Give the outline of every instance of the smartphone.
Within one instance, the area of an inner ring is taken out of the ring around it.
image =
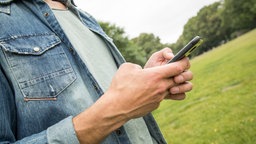
[[[202,44],[203,40],[198,36],[195,37],[186,45],[170,60],[166,63],[170,63],[175,62],[182,59],[183,58],[190,55],[192,52],[194,50],[199,46]]]

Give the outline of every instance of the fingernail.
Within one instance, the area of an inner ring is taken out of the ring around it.
[[[173,87],[172,89],[171,87],[171,92],[172,94],[176,94],[179,93],[179,88],[177,87]]]

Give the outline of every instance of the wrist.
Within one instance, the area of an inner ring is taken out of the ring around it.
[[[109,96],[103,95],[98,101],[89,108],[77,116],[73,118],[73,122],[76,133],[80,143],[99,143],[108,135],[112,132],[120,127],[126,122],[129,120],[126,116],[124,112],[123,114],[117,107],[116,109],[116,103],[112,98],[112,100],[107,97]]]

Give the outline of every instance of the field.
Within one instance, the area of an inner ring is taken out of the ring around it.
[[[256,30],[253,30],[236,39],[229,42],[202,55],[191,60],[191,69],[194,75],[193,84],[193,91],[189,92],[186,99],[182,101],[164,101],[159,108],[153,113],[166,139],[169,144],[256,144]]]

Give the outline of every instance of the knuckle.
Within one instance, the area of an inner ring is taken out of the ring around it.
[[[187,82],[185,89],[187,91],[191,91],[193,88],[193,84],[189,82]]]
[[[162,86],[160,86],[159,88],[158,86],[157,93],[159,94],[163,94],[166,90],[166,88]]]
[[[161,72],[157,71],[151,71],[153,72],[149,73],[148,77],[149,75],[149,79],[150,77],[154,82],[158,82],[162,77],[160,76],[162,75]]]
[[[162,49],[164,50],[162,51],[171,52],[172,52],[171,48],[167,47],[166,47]]]
[[[193,73],[190,71],[185,71],[182,75],[185,81],[189,81],[193,79]]]
[[[157,55],[161,52],[157,51],[159,52],[154,52],[152,55],[152,57],[158,56]]]
[[[137,68],[142,69],[142,67],[140,65],[128,62],[125,63],[120,66],[125,67],[132,68],[136,68],[139,69]]]
[[[127,62],[125,63],[124,63],[119,67],[128,67],[132,64],[128,62]]]
[[[191,66],[190,62],[188,62],[187,67],[188,70]]]
[[[162,95],[162,94],[166,93],[169,87],[167,83],[163,82],[159,84],[157,88],[157,93]]]
[[[156,95],[154,100],[156,104],[159,104],[164,100],[165,96],[163,95]]]
[[[184,70],[182,66],[181,65],[177,65],[175,68],[178,73],[182,73]]]

